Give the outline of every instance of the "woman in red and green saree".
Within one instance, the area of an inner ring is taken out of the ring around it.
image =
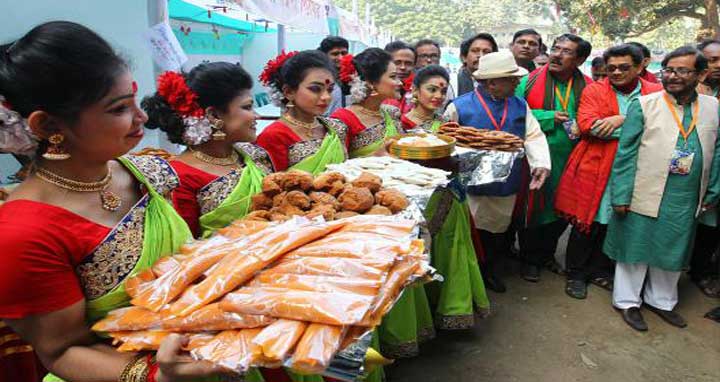
[[[173,201],[176,209],[191,229],[195,237],[206,237],[215,231],[246,215],[249,209],[251,196],[261,191],[262,178],[271,171],[269,160],[263,149],[248,143],[255,140],[256,115],[253,110],[252,77],[240,66],[224,62],[216,62],[197,66],[185,76],[174,72],[167,72],[158,77],[158,93],[143,100],[142,105],[149,117],[147,127],[159,128],[166,133],[171,142],[185,145],[189,148],[169,162],[180,178],[180,186],[173,194]],[[186,99],[186,95],[196,100],[189,111],[170,101]]]
[[[489,304],[473,244],[471,220],[465,193],[461,187],[447,187],[438,190],[433,194],[424,212],[432,235],[431,263],[445,279],[442,283],[433,283],[426,285],[428,296],[434,308],[435,326],[440,329],[451,330],[472,328],[475,323],[475,312],[486,310]],[[414,108],[402,117],[403,128],[409,132],[425,132],[436,133],[442,124],[448,121],[437,112],[442,110],[446,99],[449,77],[447,71],[439,65],[430,65],[418,71],[414,78],[412,93]]]
[[[126,381],[185,381],[215,375],[219,370],[206,363],[190,361],[180,350],[186,339],[178,334],[167,338],[160,347],[156,362],[143,354],[120,353],[90,331],[90,325],[111,310],[129,304],[123,281],[144,270],[161,257],[173,253],[192,236],[189,229],[167,198],[178,183],[177,175],[166,161],[153,157],[124,157],[143,137],[143,126],[147,117],[134,100],[137,88],[126,64],[101,37],[83,26],[68,22],[53,22],[40,25],[12,44],[0,47],[0,93],[5,98],[3,109],[13,117],[0,126],[4,152],[27,152],[27,142],[35,144],[34,170],[0,209],[0,245],[3,249],[3,260],[0,265],[0,318],[34,348],[43,364],[53,375],[46,378],[52,380],[107,382]]]
[[[324,171],[327,165],[341,163],[347,159],[347,146],[348,140],[347,127],[335,119],[322,117],[332,98],[331,94],[335,85],[333,66],[325,54],[314,50],[298,52],[284,53],[268,63],[260,77],[261,82],[269,89],[274,103],[282,109],[283,113],[280,119],[265,128],[257,138],[257,145],[266,150],[270,157],[275,171],[302,170],[315,175]]]
[[[348,108],[339,109],[332,115],[349,126],[351,132],[350,157],[363,157],[375,155],[386,155],[386,140],[397,135],[400,130],[399,115],[392,116],[380,105],[384,100],[397,97],[401,84],[396,75],[396,69],[389,54],[381,49],[370,48],[353,57],[347,54],[341,61],[341,81],[350,84],[353,105]],[[420,343],[435,336],[428,300],[423,286],[413,288],[407,288],[392,310],[384,318],[382,324],[378,329],[381,354],[391,358],[406,358],[418,355]]]
[[[397,99],[400,95],[401,83],[397,77],[395,65],[392,61],[390,54],[378,48],[369,48],[354,57],[350,55],[345,55],[341,61],[340,75],[339,79],[350,87],[352,105],[335,111],[332,116],[347,125],[350,132],[349,148],[350,158],[363,157],[377,155],[386,155],[386,141],[404,132],[399,122],[400,111],[397,107],[383,104],[386,99]]]

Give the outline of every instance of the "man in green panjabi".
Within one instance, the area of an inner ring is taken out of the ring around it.
[[[617,261],[612,302],[627,324],[639,331],[648,330],[639,308],[643,305],[672,325],[685,328],[686,322],[674,309],[678,301],[677,283],[690,258],[698,215],[716,204],[720,195],[720,142],[717,138],[720,120],[717,98],[698,94],[696,88],[707,69],[707,59],[694,47],[682,47],[668,54],[663,61],[662,80],[664,91],[640,97],[630,104],[621,135],[611,177],[611,201],[614,210],[604,245],[604,253]]]
[[[568,223],[557,216],[554,207],[555,191],[569,156],[579,137],[575,119],[581,94],[586,85],[592,82],[590,78],[582,74],[578,67],[583,64],[591,52],[592,48],[591,44],[580,37],[572,34],[564,34],[555,39],[550,50],[549,64],[539,68],[522,79],[515,94],[525,98],[546,137],[550,150],[552,166],[551,175],[541,190],[529,192],[527,199],[526,228],[519,231],[520,249],[526,261],[522,274],[525,280],[533,282],[539,281],[541,267],[552,260],[559,238],[565,230]]]

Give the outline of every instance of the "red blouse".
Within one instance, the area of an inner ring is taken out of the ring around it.
[[[83,290],[75,271],[76,266],[100,244],[111,231],[110,227],[103,226],[63,208],[39,202],[27,200],[16,200],[5,203],[0,209],[0,247],[2,251],[0,257],[0,318],[18,319],[31,315],[48,313],[71,306],[84,298]]]
[[[406,117],[406,113],[401,116],[401,122],[403,129],[407,131],[410,130],[414,129],[417,125],[415,122]]]
[[[298,136],[294,131],[283,122],[278,120],[266,127],[257,138],[256,144],[266,150],[271,160],[274,170],[279,172],[288,170],[289,165],[289,150],[292,145],[297,143],[302,142],[302,138]]]
[[[332,113],[331,117],[339,120],[345,124],[348,128],[349,134],[349,142],[360,133],[366,129],[366,127],[360,120],[355,113],[350,110],[346,108],[339,108]]]
[[[199,222],[201,208],[197,200],[197,195],[200,189],[218,178],[218,176],[203,171],[177,160],[174,160],[169,162],[178,175],[181,184],[174,190],[172,197],[173,204],[176,210],[185,221],[190,228],[194,237],[198,238],[201,232]]]

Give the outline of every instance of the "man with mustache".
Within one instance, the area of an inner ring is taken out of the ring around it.
[[[404,86],[401,90],[401,95],[400,99],[388,99],[382,103],[397,107],[403,115],[412,109],[412,104],[409,99],[410,95],[409,91],[416,60],[416,53],[413,47],[402,41],[398,40],[387,44],[383,49],[392,55],[392,61],[396,67],[397,78],[402,81]]]
[[[627,109],[631,102],[641,96],[662,90],[662,85],[648,82],[640,78],[643,56],[640,50],[628,43],[610,48],[600,57],[607,69],[607,78],[587,86],[582,94],[578,111],[578,123],[582,139],[570,155],[556,192],[555,208],[564,218],[572,222],[573,227],[568,244],[566,261],[567,277],[565,292],[572,298],[586,299],[588,281],[605,289],[612,289],[611,262],[602,252],[602,246],[612,212],[610,200],[612,190],[608,186],[611,170]]]
[[[457,98],[448,107],[445,114],[448,120],[454,121],[463,126],[472,126],[479,129],[491,129],[508,132],[523,139],[532,178],[529,185],[532,190],[540,189],[550,172],[550,155],[546,139],[525,100],[514,94],[519,79],[527,74],[527,70],[517,65],[512,54],[508,52],[493,52],[479,58],[478,70],[472,73],[479,83],[475,90]],[[468,189],[468,200],[475,227],[479,231],[485,254],[485,263],[482,268],[485,285],[493,291],[502,293],[507,289],[498,276],[502,262],[509,253],[514,241],[513,235],[508,233],[513,213],[516,197],[522,186],[522,161],[518,160],[513,167],[510,176],[506,181],[483,186],[473,186]]]
[[[559,238],[567,227],[567,223],[556,215],[554,207],[555,192],[564,167],[577,139],[577,127],[575,121],[578,104],[582,91],[592,80],[581,73],[578,67],[584,63],[591,51],[591,44],[578,36],[571,34],[563,34],[554,40],[550,53],[550,62],[522,79],[515,94],[526,99],[547,138],[550,149],[552,163],[551,174],[542,189],[529,192],[527,196],[526,228],[519,231],[520,249],[526,261],[521,275],[527,281],[538,282],[540,278],[540,268],[552,260]]]
[[[703,214],[700,218],[697,230],[693,254],[691,259],[689,275],[691,279],[707,297],[720,297],[720,280],[718,280],[718,262],[712,259],[720,244],[720,230],[718,222],[718,212],[716,208]],[[699,44],[698,48],[708,61],[708,72],[697,88],[698,93],[716,97],[720,97],[720,40],[706,40]]]
[[[682,270],[689,262],[698,214],[715,206],[720,196],[720,153],[718,100],[713,97],[697,94],[696,87],[707,70],[707,59],[693,47],[682,47],[668,54],[662,61],[662,82],[664,91],[643,96],[632,102],[628,109],[611,174],[611,203],[614,209],[603,248],[606,254],[617,261],[614,284],[612,304],[621,314],[625,322],[635,330],[644,331],[648,329],[640,311],[642,305],[673,326],[684,327],[688,324],[675,310],[678,299],[677,285]]]
[[[540,47],[542,44],[542,38],[538,32],[533,29],[523,29],[514,34],[510,49],[518,65],[531,72],[537,69],[533,60],[540,54]]]

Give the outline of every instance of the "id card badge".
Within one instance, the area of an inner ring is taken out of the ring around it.
[[[695,153],[684,149],[678,149],[676,148],[673,153],[670,164],[669,169],[670,174],[682,175],[688,175],[691,171]]]
[[[563,126],[566,132],[566,133],[570,140],[575,141],[579,139],[580,137],[579,127],[574,119],[570,119],[570,120],[563,122]]]

